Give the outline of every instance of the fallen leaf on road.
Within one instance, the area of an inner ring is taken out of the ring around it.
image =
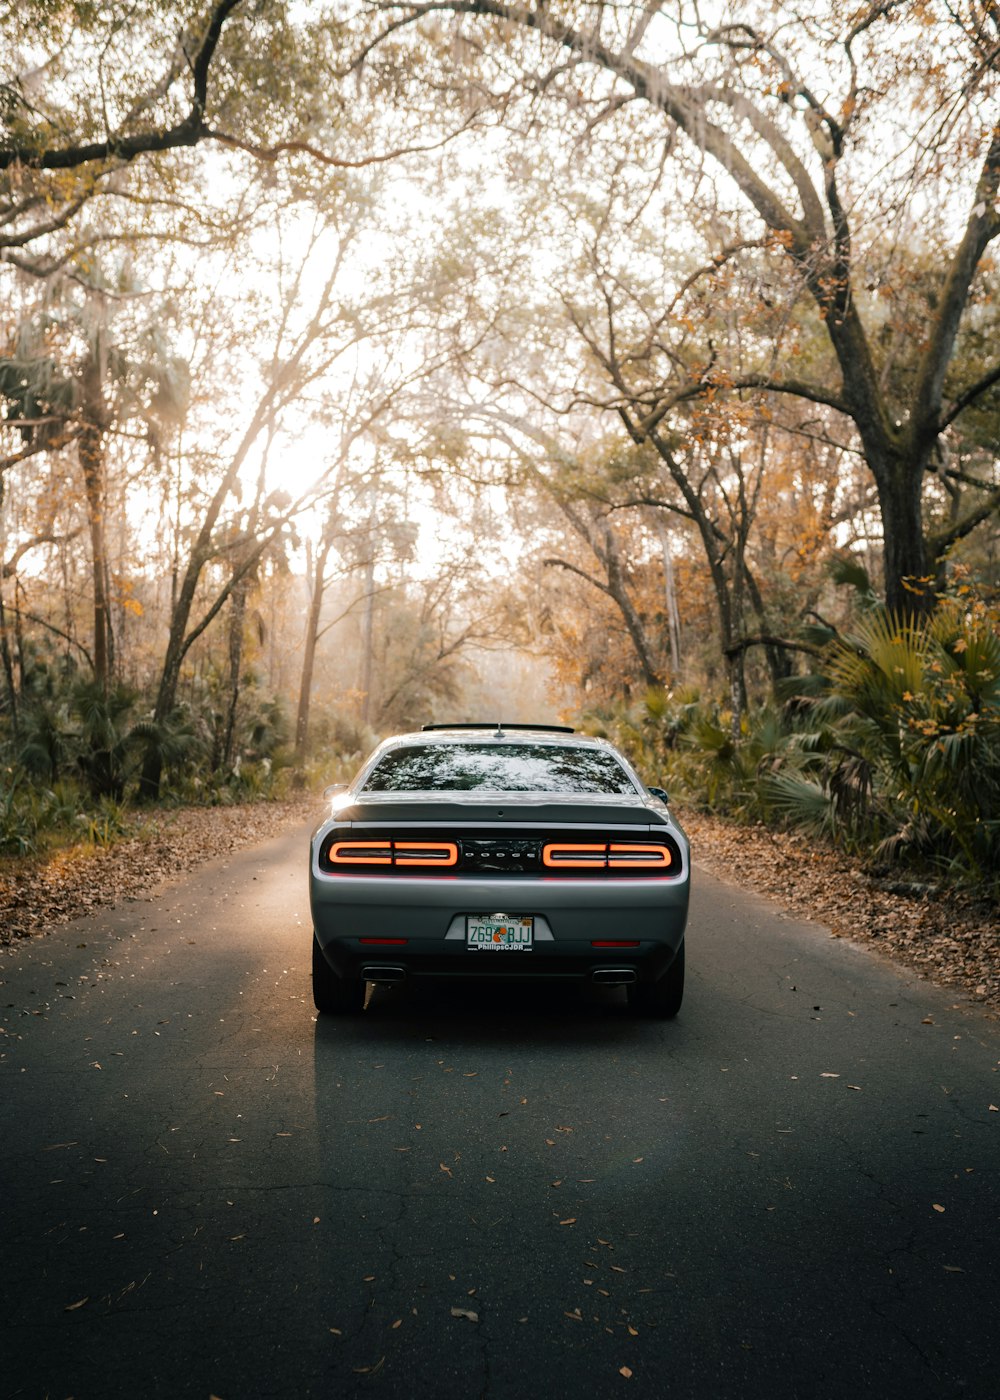
[[[945,1207],[939,1204],[934,1203],[932,1207],[936,1212],[941,1213],[945,1213]]]
[[[829,1072],[823,1072],[819,1077],[830,1078],[838,1078],[841,1076],[837,1073]]]
[[[65,1307],[64,1310],[68,1312],[77,1310],[85,1305],[89,1300],[89,1296]]]
[[[388,1121],[391,1115],[385,1115],[383,1116],[370,1119],[366,1121],[370,1124],[379,1122]]]
[[[639,1157],[632,1160],[635,1165],[641,1163],[645,1160],[643,1157]]]
[[[633,1374],[632,1370],[627,1366],[622,1366],[619,1370],[619,1374],[626,1378],[631,1378]]]
[[[342,1331],[343,1330],[335,1327],[330,1327],[329,1332],[333,1334],[338,1336],[343,1335]]]
[[[451,1316],[457,1318],[463,1318],[475,1323],[479,1323],[479,1314],[471,1309],[452,1306],[450,1310]]]
[[[571,1217],[566,1219],[559,1222],[560,1225],[571,1225],[576,1223],[576,1217]]]
[[[944,1265],[943,1267],[944,1271],[956,1273],[964,1273],[965,1271],[961,1267],[957,1266]]]
[[[928,1016],[928,1017],[923,1018],[921,1024],[929,1025],[933,1025],[935,1024],[932,1017]]]
[[[633,1325],[628,1325],[628,1333],[632,1336],[639,1336],[638,1330]]]
[[[623,1273],[627,1271],[623,1266],[611,1265],[610,1267],[612,1271]]]
[[[577,1309],[571,1312],[567,1311],[563,1314],[568,1318],[572,1320],[581,1321],[583,1320],[578,1307]]]
[[[402,1320],[401,1318],[392,1323],[392,1330],[398,1329],[402,1324]]]
[[[356,1374],[373,1374],[379,1370],[384,1363],[385,1358],[384,1355],[375,1365],[352,1368]]]
[[[861,1091],[861,1086],[855,1085],[849,1085],[845,1086],[852,1090]]]
[[[452,1176],[452,1172],[450,1168],[443,1163],[439,1163],[440,1171],[444,1172],[450,1176]]]

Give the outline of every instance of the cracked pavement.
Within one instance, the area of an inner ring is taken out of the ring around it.
[[[995,1396],[999,1363],[997,1231],[1000,1201],[1000,1026],[980,1009],[697,869],[688,941],[689,995],[675,1024],[632,1019],[620,990],[473,985],[375,990],[361,1019],[317,1022],[311,1006],[304,830],[206,866],[156,893],[0,951],[0,1149],[4,1255],[0,1395],[23,1398],[391,1396],[449,1400],[622,1395],[694,1397]]]

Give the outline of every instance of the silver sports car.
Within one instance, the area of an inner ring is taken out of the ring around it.
[[[689,847],[685,835],[668,810],[666,792],[645,787],[629,763],[610,743],[557,726],[435,725],[386,740],[376,748],[350,786],[328,788],[329,811],[312,835],[310,863],[314,1000],[319,1012],[346,1014],[363,1010],[367,983],[394,983],[418,977],[571,978],[627,987],[630,1004],[645,1014],[673,1018],[681,1005],[684,983],[684,938],[689,896]]]

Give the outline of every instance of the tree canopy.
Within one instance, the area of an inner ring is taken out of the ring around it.
[[[486,707],[499,674],[526,713],[621,710],[653,698],[649,723],[666,724],[663,696],[697,692],[738,747],[755,706],[790,703],[859,613],[876,605],[903,628],[930,627],[963,596],[994,617],[1000,496],[996,238],[1000,231],[1000,9],[989,0],[828,0],[806,12],[781,0],[651,3],[341,0],[307,6],[227,0],[97,7],[79,0],[26,0],[0,9],[0,273],[6,295],[0,355],[0,733],[14,771],[54,775],[68,752],[98,796],[230,783],[289,759],[300,773],[331,734],[338,753],[355,753],[377,730]],[[94,703],[121,742],[97,742]]]

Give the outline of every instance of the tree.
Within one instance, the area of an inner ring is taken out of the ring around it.
[[[439,27],[451,15],[456,36],[476,22],[485,44],[459,43],[455,51],[474,65],[477,92],[492,83],[494,100],[512,122],[527,103],[535,114],[548,99],[562,99],[562,122],[573,123],[581,141],[602,122],[641,135],[716,168],[719,241],[750,212],[754,237],[765,237],[771,263],[793,283],[796,316],[818,322],[829,363],[803,378],[768,364],[734,382],[704,370],[704,394],[748,386],[829,406],[853,423],[876,487],[882,522],[886,595],[891,608],[910,611],[931,605],[927,579],[955,544],[1000,507],[1000,487],[991,482],[961,518],[929,531],[923,513],[925,483],[956,420],[1000,379],[1000,364],[993,359],[959,382],[954,376],[956,342],[990,244],[1000,232],[1000,121],[996,115],[1000,13],[992,3],[951,6],[929,0],[906,6],[879,0],[860,6],[828,0],[820,16],[804,16],[791,5],[726,4],[708,22],[694,4],[666,13],[660,4],[613,6],[582,0],[530,8],[493,0],[432,0],[416,4],[376,0],[361,7],[369,28],[351,63],[362,68],[386,41],[397,46],[407,26],[421,25],[423,75],[450,86]],[[934,288],[926,298],[920,335],[911,342],[905,387],[892,394],[885,384],[876,331],[885,297],[895,296],[910,274],[906,258],[896,256],[902,224],[912,245],[935,262]],[[520,66],[524,99],[518,110],[510,60]],[[955,221],[936,218],[941,208],[965,210]],[[887,159],[880,146],[886,128],[894,132]],[[939,60],[945,40],[951,56]]]

